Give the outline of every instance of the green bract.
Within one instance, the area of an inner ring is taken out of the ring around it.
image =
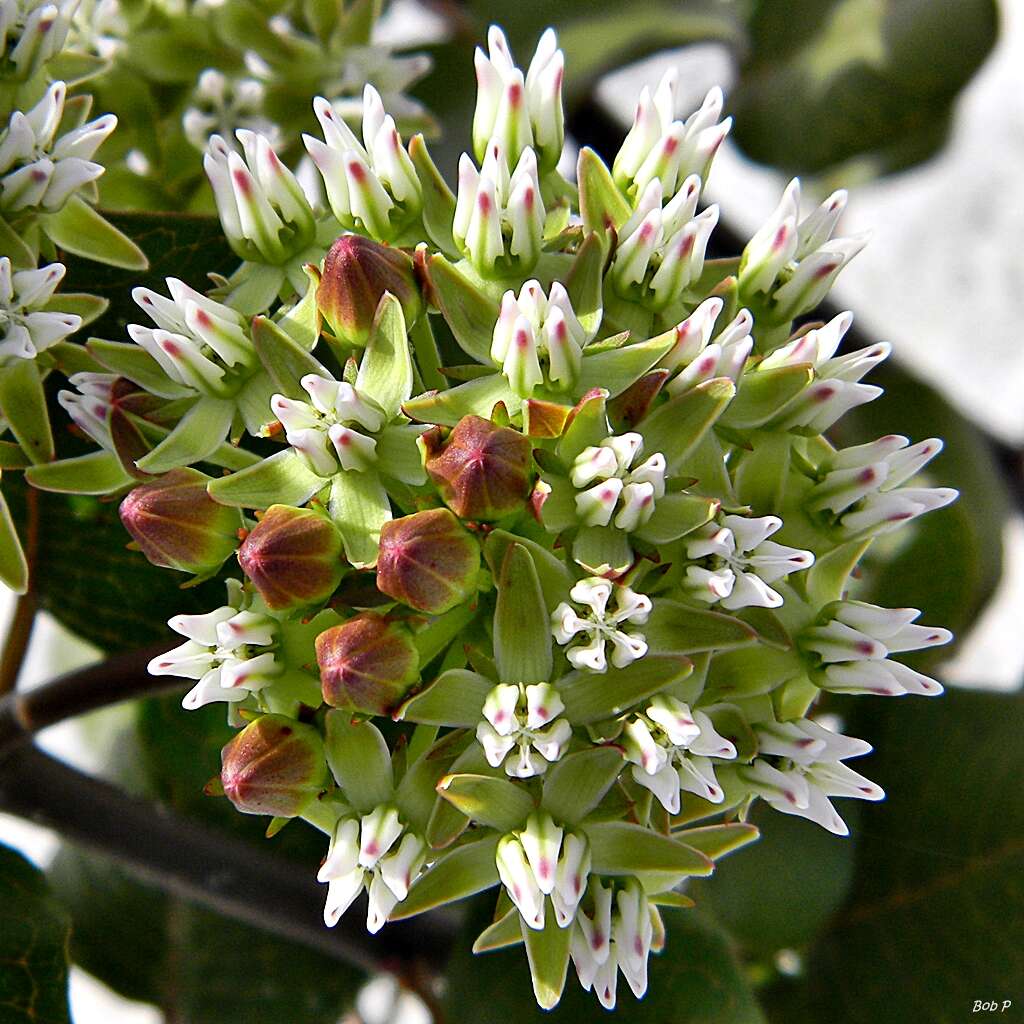
[[[572,962],[580,983],[612,1008],[619,975],[638,997],[646,992],[648,954],[666,942],[659,906],[689,906],[685,884],[758,834],[745,820],[755,799],[845,835],[831,797],[881,799],[882,790],[845,764],[869,748],[815,719],[820,693],[935,694],[942,688],[897,656],[950,640],[948,631],[915,623],[918,613],[848,600],[847,582],[874,539],[952,501],[957,493],[916,480],[942,443],[893,435],[838,451],[822,432],[881,390],[861,381],[889,349],[844,350],[852,316],[802,323],[862,242],[832,237],[846,196],[837,194],[802,218],[797,183],[737,259],[704,260],[718,209],[699,210],[704,182],[729,124],[717,89],[690,118],[676,119],[673,77],[640,100],[634,125],[611,164],[583,149],[573,182],[563,176],[562,55],[550,30],[524,73],[496,27],[478,61],[472,156],[464,154],[455,191],[443,182],[420,136],[406,146],[377,92],[367,92],[360,137],[323,98],[314,106],[325,140],[305,139],[325,186],[326,204],[314,207],[266,139],[245,128],[234,145],[215,135],[206,162],[225,232],[243,265],[209,297],[171,278],[168,297],[140,288],[135,296],[154,326],[131,325],[126,339],[93,340],[89,350],[98,367],[76,374],[60,402],[102,450],[54,464],[45,437],[24,446],[37,487],[127,496],[126,520],[151,560],[210,576],[234,548],[247,579],[231,581],[224,607],[170,621],[186,642],[152,662],[151,671],[192,679],[186,708],[223,700],[242,733],[225,751],[224,789],[245,812],[303,817],[327,835],[325,922],[331,926],[366,889],[369,930],[494,887],[495,918],[476,941],[477,952],[523,943],[540,1006],[558,1003]],[[0,367],[0,406],[18,437],[31,435],[39,373],[10,385]],[[6,553],[0,566],[15,581],[23,567]]]

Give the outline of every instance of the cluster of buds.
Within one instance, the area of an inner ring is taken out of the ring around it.
[[[53,82],[39,101],[28,112],[14,111],[0,137],[0,212],[10,216],[26,211],[54,212],[62,208],[71,196],[103,174],[104,166],[91,160],[98,148],[114,129],[117,122],[113,115],[107,114],[57,136],[64,114],[67,87],[64,82]]]
[[[656,501],[665,494],[666,459],[662,453],[654,453],[639,462],[645,440],[640,433],[630,432],[621,435],[607,437],[597,445],[586,447],[574,460],[570,476],[571,483],[577,490],[575,501],[576,511],[582,523],[588,526],[613,526],[628,533],[645,523],[654,513]]]
[[[42,351],[76,331],[81,323],[81,318],[74,314],[47,311],[45,307],[65,274],[65,267],[58,262],[33,270],[13,271],[10,259],[4,255],[0,259],[0,365],[12,359],[32,359]]]
[[[0,78],[9,78],[19,82],[27,81],[64,47],[79,0],[59,0],[58,4],[46,0],[1,0],[0,5]]]

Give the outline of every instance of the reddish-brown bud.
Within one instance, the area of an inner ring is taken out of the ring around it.
[[[210,478],[195,469],[179,467],[150,482],[137,487],[122,500],[119,511],[122,523],[149,561],[158,566],[199,574],[212,573],[235,551],[241,519],[238,511],[213,501],[206,492]]]
[[[343,572],[342,545],[339,533],[332,521],[317,511],[275,504],[270,507],[257,525],[248,535],[238,551],[238,561],[269,608],[280,611],[307,607],[326,601],[338,586]]]
[[[321,736],[315,728],[280,715],[263,715],[242,729],[222,750],[221,782],[225,793],[238,810],[244,813],[291,817],[301,814],[323,789],[327,780],[326,756]]]
[[[445,502],[460,518],[476,520],[498,520],[523,508],[532,486],[531,443],[523,434],[476,415],[467,415],[461,419],[443,443],[438,433],[424,438],[429,452],[425,467]]]
[[[423,299],[414,272],[412,259],[401,250],[355,234],[346,234],[335,240],[326,257],[322,275],[317,291],[317,304],[322,314],[335,334],[352,344],[362,346],[367,342],[378,305],[385,292],[391,292],[401,304],[407,327],[411,326],[423,311]]]
[[[419,512],[387,523],[382,529],[377,569],[377,584],[381,592],[416,609],[433,614],[440,614],[467,600],[476,590],[480,564],[480,548],[476,539],[448,509],[438,508]]]
[[[366,612],[341,625],[330,628],[317,636],[315,644],[324,699],[328,705],[373,714],[390,714],[400,703],[410,689],[419,680],[419,657],[412,635],[408,628],[377,613]]]

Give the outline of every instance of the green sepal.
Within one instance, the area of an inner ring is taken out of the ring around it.
[[[394,785],[391,756],[386,742],[377,727],[368,721],[354,722],[350,711],[332,709],[325,715],[325,746],[328,764],[335,780],[350,804],[361,814],[367,814],[376,807],[393,799]]]
[[[653,338],[642,342],[627,344],[609,351],[594,352],[589,349],[584,350],[580,375],[577,385],[577,393],[582,394],[596,387],[604,388],[612,398],[624,391],[643,374],[650,369],[667,353],[674,343],[674,336]]]
[[[636,536],[647,543],[657,546],[669,543],[682,537],[710,521],[717,513],[721,504],[717,499],[682,493],[671,493],[656,500],[654,512],[650,519],[636,531]]]
[[[424,836],[431,849],[444,849],[452,845],[469,827],[469,819],[451,803],[436,794],[433,807],[429,816]],[[473,735],[467,732],[462,735],[467,741],[466,745],[452,765],[449,774],[493,774],[493,770],[487,762],[482,748]]]
[[[850,541],[817,558],[814,564],[805,574],[806,589],[810,603],[817,607],[842,598],[846,590],[850,576],[871,543],[871,539]]]
[[[674,874],[680,877],[710,875],[714,868],[713,861],[707,855],[673,838],[653,831],[640,825],[624,822],[602,822],[582,826],[591,844],[592,873],[612,875],[633,875],[643,872]]]
[[[402,406],[412,395],[414,374],[404,315],[399,300],[389,293],[385,293],[378,304],[370,334],[360,364],[355,386],[357,392],[371,396],[384,411],[389,420],[400,414]]]
[[[449,732],[412,761],[396,787],[394,800],[402,820],[408,826],[421,833],[426,832],[433,809],[437,800],[437,784],[450,769],[453,762],[465,748],[468,737],[457,732]],[[410,758],[415,757],[411,743],[408,751]]]
[[[422,134],[417,134],[410,139],[408,150],[423,191],[423,208],[421,214],[426,231],[433,243],[449,258],[458,259],[459,253],[452,234],[452,227],[457,200],[431,157]]]
[[[135,343],[110,341],[98,338],[90,338],[86,344],[86,351],[107,370],[127,378],[148,392],[161,398],[174,399],[187,397],[195,394],[194,390],[170,379],[157,361],[144,349]]]
[[[523,942],[523,933],[520,925],[521,917],[517,909],[512,907],[479,934],[472,946],[472,953],[479,954],[517,945]]]
[[[575,260],[566,279],[566,286],[576,317],[590,338],[597,334],[603,315],[603,280],[608,251],[603,240],[606,235],[593,232],[588,234],[576,253]]]
[[[607,417],[607,405],[608,391],[599,387],[588,393],[583,397],[573,411],[570,419],[554,451],[566,468],[570,467],[578,456],[588,447],[598,445],[609,436],[609,427]]]
[[[43,230],[57,247],[67,252],[113,266],[134,271],[148,270],[149,262],[142,250],[127,236],[114,226],[79,196],[72,196],[59,211],[44,217]]]
[[[246,262],[233,274],[223,295],[217,295],[218,300],[246,317],[265,312],[276,299],[287,277],[285,269],[274,265]]]
[[[18,444],[8,441],[0,441],[0,470],[8,470],[13,469],[22,470],[33,464]]]
[[[308,395],[298,382],[307,374],[315,374],[331,378],[330,372],[303,347],[277,324],[263,316],[255,316],[252,321],[252,337],[255,350],[262,364],[279,392],[291,399],[308,400]]]
[[[376,436],[377,445],[376,450],[377,461],[381,472],[390,478],[411,486],[419,486],[426,482],[426,475],[418,439],[429,427],[424,424],[393,423],[383,428]]]
[[[25,454],[35,463],[45,463],[54,457],[54,445],[39,368],[34,360],[15,358],[0,368],[0,415],[7,423]]]
[[[274,321],[278,327],[305,351],[310,352],[315,348],[320,336],[322,320],[316,298],[316,294],[320,279],[320,273],[318,268],[310,264],[302,268],[308,280],[308,285],[302,299],[287,309]]]
[[[413,884],[406,899],[397,905],[389,920],[401,920],[450,902],[459,900],[494,886],[499,881],[495,857],[499,835],[492,834],[454,849],[442,857]]]
[[[691,654],[705,651],[728,650],[753,644],[759,639],[756,630],[744,621],[724,613],[695,608],[670,599],[660,598],[654,601],[654,606],[643,631],[651,651],[658,653]]]
[[[521,545],[531,556],[548,613],[552,611],[565,597],[576,580],[562,559],[535,541],[520,537],[501,529],[495,529],[488,534],[483,546],[484,556],[493,575],[498,576],[507,554],[513,545]]]
[[[26,470],[26,480],[33,486],[46,491],[62,493],[90,495],[107,495],[133,485],[137,481],[123,469],[119,459],[114,453],[102,450],[75,457],[37,465]]]
[[[372,470],[340,472],[332,480],[329,501],[330,515],[339,530],[348,560],[355,568],[371,568],[377,561],[381,529],[392,517],[389,499],[378,474]]]
[[[520,403],[513,394],[505,377],[498,372],[489,372],[445,391],[430,392],[412,399],[404,404],[403,412],[413,420],[450,426],[454,426],[465,416],[471,414],[489,418],[497,403],[504,403],[508,409],[518,409]]]
[[[534,994],[539,1006],[544,1010],[553,1009],[559,1002],[565,985],[569,963],[572,929],[559,927],[552,909],[548,906],[545,918],[545,927],[539,930],[530,928],[524,921],[520,922],[521,932],[525,943]]]
[[[572,552],[574,560],[580,564],[590,575],[602,576],[611,575],[616,577],[625,573],[634,560],[635,555],[624,532],[612,526],[596,526],[580,528],[573,545]]]
[[[498,304],[474,284],[442,255],[436,254],[429,258],[427,266],[434,298],[457,343],[471,358],[485,365],[492,365],[490,354],[493,331],[499,315]]]
[[[110,304],[110,300],[99,296],[86,293],[58,292],[51,297],[42,308],[46,311],[53,311],[76,315],[81,318],[80,329],[95,321],[105,313]]]
[[[736,387],[728,377],[722,377],[705,381],[660,405],[641,422],[638,428],[644,438],[645,452],[662,452],[666,458],[668,476],[675,476],[686,458],[696,449],[712,426],[723,414],[736,394]]]
[[[601,674],[577,671],[571,672],[560,679],[556,688],[565,706],[565,717],[575,725],[584,725],[616,716],[635,704],[686,678],[693,670],[692,662],[684,657],[668,655],[650,654],[621,669],[611,667]]]
[[[191,465],[204,460],[215,452],[222,443],[231,426],[235,411],[235,404],[231,400],[203,396],[199,399],[178,423],[167,437],[150,452],[135,463],[139,469],[148,473],[159,474],[181,466]]]
[[[450,645],[475,618],[477,610],[471,604],[463,603],[448,611],[431,619],[428,624],[414,633],[414,641],[421,666],[425,666]]]
[[[496,684],[493,680],[473,671],[462,669],[453,669],[443,673],[428,687],[405,702],[394,715],[397,720],[444,726],[475,728],[481,718],[483,706],[487,696]]]
[[[552,666],[551,635],[548,612],[533,560],[526,548],[516,542],[507,549],[497,581],[497,600],[494,619],[494,652],[500,682],[513,684],[546,682],[551,678]]]
[[[37,265],[36,255],[26,243],[21,233],[14,230],[3,217],[0,217],[0,252],[9,257],[14,270],[29,269],[35,269]]]
[[[579,206],[585,233],[596,232],[606,237],[610,229],[618,230],[629,218],[632,212],[628,203],[616,186],[610,171],[598,155],[590,147],[584,147],[579,154],[577,169],[577,179],[579,186]]]
[[[617,747],[599,746],[572,753],[563,757],[548,769],[544,776],[541,805],[559,823],[570,826],[575,825],[584,818],[599,804],[622,770],[623,760],[621,751]]]
[[[506,832],[522,826],[534,808],[534,802],[524,788],[507,779],[492,776],[460,773],[447,775],[438,782],[437,790],[440,796],[455,807],[468,818],[482,825]]]
[[[766,423],[782,412],[814,379],[814,369],[808,364],[796,364],[763,370],[755,370],[741,375],[736,396],[721,418],[722,425],[740,430],[754,429]]]
[[[674,831],[673,836],[693,849],[695,849],[716,861],[720,858],[760,838],[760,830],[752,824],[737,822],[732,822]]]
[[[220,503],[237,507],[262,509],[276,503],[301,507],[316,493],[327,485],[328,481],[311,471],[298,453],[289,448],[234,473],[211,481],[207,488],[210,496]]]
[[[0,581],[16,594],[23,594],[27,590],[29,578],[29,566],[7,503],[1,491],[0,494]]]

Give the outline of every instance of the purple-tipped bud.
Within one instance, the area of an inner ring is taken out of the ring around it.
[[[206,488],[211,479],[195,469],[178,467],[150,483],[136,487],[122,500],[119,511],[122,523],[149,561],[156,565],[196,574],[206,574],[215,571],[235,551],[241,522],[237,510],[218,504],[209,497]]]
[[[401,250],[354,234],[346,234],[336,240],[327,254],[316,297],[319,309],[336,335],[354,345],[364,346],[367,342],[379,302],[386,291],[392,293],[401,304],[407,327],[411,326],[423,311],[423,300],[414,272],[412,259]]]
[[[482,520],[498,520],[522,509],[532,487],[531,443],[523,434],[476,415],[469,415],[462,418],[443,443],[437,433],[423,438],[429,452],[425,468],[447,504],[461,519]]]
[[[319,634],[315,643],[324,699],[329,705],[371,714],[390,714],[400,703],[419,678],[419,656],[410,631],[404,626],[377,613],[367,612]]]
[[[332,521],[317,511],[275,504],[269,508],[238,550],[238,561],[269,608],[278,611],[303,608],[325,602],[339,585],[343,571],[342,540]]]
[[[243,728],[222,750],[221,781],[225,794],[242,813],[290,817],[300,815],[324,788],[327,778],[326,754],[321,736],[315,728],[280,715],[264,715]]]
[[[476,592],[480,561],[480,547],[475,538],[448,509],[430,509],[397,519],[385,524],[381,532],[377,572],[377,584],[380,591],[418,610],[439,615],[465,601]]]

